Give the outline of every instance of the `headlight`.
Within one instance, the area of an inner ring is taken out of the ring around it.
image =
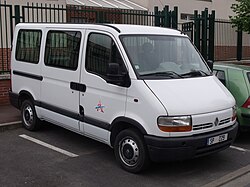
[[[182,116],[176,117],[160,116],[157,121],[159,129],[162,131],[167,132],[184,132],[191,131],[192,129],[192,123],[191,116]]]

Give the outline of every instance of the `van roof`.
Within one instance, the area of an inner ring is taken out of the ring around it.
[[[178,30],[167,28],[152,26],[135,25],[127,24],[75,24],[55,23],[20,23],[16,26],[19,27],[23,27],[26,29],[30,27],[35,28],[33,27],[46,28],[52,28],[50,27],[59,28],[80,28],[95,29],[99,29],[103,30],[106,26],[105,30],[113,32],[114,30],[119,33],[122,34],[159,34],[166,35],[185,36],[183,35],[185,34]]]

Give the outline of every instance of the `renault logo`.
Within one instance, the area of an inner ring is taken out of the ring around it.
[[[214,125],[217,126],[218,126],[219,122],[219,119],[217,117],[214,122]]]

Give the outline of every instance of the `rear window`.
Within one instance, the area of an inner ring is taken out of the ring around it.
[[[45,65],[54,67],[72,70],[76,70],[78,66],[79,53],[80,51],[81,33],[78,31],[49,31],[47,35],[45,51]]]
[[[16,56],[15,54],[16,60],[26,62],[33,63],[37,63],[39,62],[40,52],[41,41],[42,33],[40,30],[19,30],[17,39],[16,50]]]

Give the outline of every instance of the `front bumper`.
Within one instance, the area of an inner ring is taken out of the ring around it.
[[[188,137],[172,137],[168,138],[162,137],[158,137],[147,135],[144,136],[148,149],[149,154],[152,161],[157,162],[171,161],[180,160],[184,160],[199,157],[218,152],[227,148],[233,143],[237,134],[238,129],[238,125],[237,121],[234,125],[220,130],[202,134],[192,136]],[[207,143],[208,138],[220,135],[228,132],[228,137],[227,141],[208,146]]]

